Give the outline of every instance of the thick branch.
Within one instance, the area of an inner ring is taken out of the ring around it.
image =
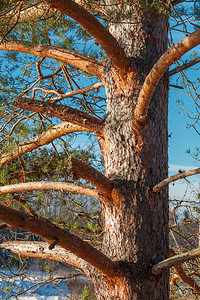
[[[117,41],[109,32],[96,18],[80,5],[71,0],[42,0],[52,7],[56,9],[61,13],[67,15],[79,23],[86,31],[90,33],[106,52],[108,56],[112,61],[115,67],[124,72],[127,72],[130,66],[130,61],[121,47]]]
[[[24,42],[16,40],[7,40],[0,44],[0,50],[4,50],[21,52],[36,55],[40,57],[46,57],[55,59],[59,61],[63,61],[75,66],[84,71],[94,75],[95,76],[99,78],[103,78],[104,73],[102,64],[101,64],[94,60],[78,53],[74,51],[70,51],[66,49],[61,48],[49,45],[40,44],[36,44],[34,45],[30,42]]]
[[[193,289],[194,289],[196,293],[200,295],[200,287],[193,278],[192,278],[185,273],[183,269],[180,265],[175,265],[177,266],[173,266],[174,269],[176,273],[182,282],[187,284]],[[177,254],[172,250],[170,250],[170,256],[173,256]]]
[[[188,172],[180,172],[179,174],[171,176],[165,179],[161,182],[155,186],[154,186],[152,190],[153,190],[154,193],[158,193],[160,190],[161,189],[170,183],[177,180],[188,177],[189,176],[195,175],[200,173],[200,168],[197,168],[197,169],[186,171]]]
[[[57,240],[59,245],[66,250],[71,252],[92,265],[105,275],[107,278],[113,279],[117,277],[119,269],[117,263],[113,262],[106,256],[97,249],[77,236],[76,236],[65,230],[58,227],[50,222],[46,220],[41,217],[37,217],[31,216],[25,213],[17,211],[3,205],[0,205],[0,220],[8,225],[17,229],[20,229],[31,232],[45,239],[50,242]]]
[[[68,251],[57,245],[51,250],[48,249],[51,244],[50,244],[46,242],[41,242],[21,241],[11,241],[0,244],[0,247],[3,248],[8,249],[18,254],[23,257],[32,257],[36,258],[49,259],[55,261],[63,262],[64,263],[73,265],[79,268],[81,268],[81,262],[82,260],[72,253]]]
[[[39,113],[43,113],[50,116],[59,118],[59,119],[73,123],[83,127],[87,128],[88,131],[93,132],[98,135],[102,136],[103,134],[104,121],[101,120],[87,114],[87,113],[79,111],[70,107],[63,105],[58,105],[54,103],[46,102],[23,97],[18,97],[16,101],[12,104],[14,105],[21,108]]]
[[[113,182],[101,173],[86,163],[73,157],[70,157],[70,161],[69,161],[73,178],[73,180],[77,180],[77,179],[81,178],[88,181],[99,189],[99,191],[108,196],[111,197],[112,192],[114,187]]]
[[[200,256],[200,248],[199,248],[192,250],[185,253],[179,254],[181,255],[176,255],[161,262],[153,266],[152,270],[152,274],[154,275],[158,275],[159,274],[164,270],[168,268],[182,263],[187,261],[191,260]]]
[[[172,63],[200,43],[200,29],[194,32],[176,45],[174,45],[165,52],[154,66],[146,78],[139,95],[138,102],[135,109],[135,117],[137,122],[142,123],[146,121],[147,117],[149,104],[152,97],[154,91],[160,79],[164,74]]]
[[[165,76],[168,77],[169,77],[184,70],[189,68],[200,62],[200,57],[197,58],[189,62],[177,67],[177,68],[174,69],[165,73]]]
[[[2,155],[0,159],[0,167],[13,160],[16,159],[24,154],[40,147],[46,145],[50,143],[55,139],[68,134],[71,133],[79,131],[87,131],[89,130],[84,127],[78,126],[79,125],[74,125],[68,122],[63,122],[59,124],[54,126],[50,129],[40,135],[29,140],[22,144],[20,144],[11,151]]]
[[[38,182],[28,182],[3,186],[0,186],[0,195],[8,193],[12,193],[24,191],[41,190],[57,190],[73,192],[90,196],[98,199],[98,191],[94,188],[93,188],[79,184],[75,184],[71,182],[55,182],[42,181]]]

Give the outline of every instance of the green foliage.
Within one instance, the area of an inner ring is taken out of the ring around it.
[[[91,293],[91,292],[89,288],[87,287],[89,286],[84,286],[83,290],[82,291],[82,295],[81,295],[83,300],[90,300],[91,298],[90,299]]]

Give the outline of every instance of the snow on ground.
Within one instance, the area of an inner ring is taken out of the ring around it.
[[[83,298],[80,295],[81,289],[78,296],[77,292],[79,285],[83,288],[87,281],[85,277],[81,276],[76,280],[72,279],[68,280],[58,280],[44,284],[42,283],[46,280],[50,280],[55,277],[62,275],[60,274],[53,275],[40,271],[35,272],[32,270],[28,270],[24,275],[26,276],[18,275],[13,277],[9,271],[4,267],[0,271],[0,299],[4,300],[8,299],[13,300],[15,299],[20,300],[44,300],[42,299],[55,300],[74,299],[78,300]],[[18,274],[17,269],[12,269],[13,274]],[[69,296],[74,294],[75,296],[72,298]],[[25,294],[20,295],[23,291]],[[69,289],[67,288],[69,283]]]

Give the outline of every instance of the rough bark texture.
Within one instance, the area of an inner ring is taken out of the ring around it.
[[[105,144],[103,148],[103,153],[106,176],[114,180],[122,195],[120,207],[116,208],[110,203],[104,207],[105,233],[103,244],[103,252],[114,260],[119,262],[123,275],[123,281],[113,286],[105,283],[104,278],[93,279],[98,299],[132,299],[145,300],[168,299],[168,284],[169,280],[167,271],[156,277],[150,275],[150,270],[152,265],[168,257],[168,193],[165,188],[157,197],[151,193],[151,187],[167,177],[168,161],[167,150],[168,146],[167,142],[168,82],[162,79],[157,87],[151,102],[148,121],[143,128],[134,123],[134,110],[142,84],[147,74],[158,59],[167,50],[167,21],[164,16],[145,13],[133,4],[132,6],[126,5],[126,10],[123,8],[124,22],[110,24],[110,31],[118,41],[132,61],[134,72],[137,68],[137,75],[127,77],[125,81],[119,77],[109,60],[105,67],[105,84],[107,99],[107,108],[105,138]]]
[[[112,184],[106,186],[106,190],[112,191],[112,201],[102,201],[104,216],[104,236],[102,246],[102,257],[97,249],[90,258],[89,248],[78,242],[78,249],[73,248],[70,242],[71,235],[65,233],[62,238],[62,231],[54,227],[54,231],[60,233],[60,239],[59,244],[66,249],[72,251],[86,261],[82,266],[83,270],[94,283],[97,299],[122,300],[169,300],[169,278],[167,270],[157,276],[153,276],[151,270],[154,265],[168,257],[168,192],[166,187],[157,194],[152,192],[152,188],[167,177],[168,163],[168,138],[167,127],[168,99],[168,79],[162,78],[157,86],[150,104],[148,117],[143,125],[136,123],[134,117],[136,104],[145,78],[155,63],[167,49],[167,17],[143,8],[141,3],[130,1],[115,7],[112,0],[105,0],[105,8],[112,10],[118,10],[117,19],[110,23],[110,32],[114,37],[119,45],[128,58],[124,63],[117,62],[118,56],[108,56],[112,59],[105,62],[104,71],[97,71],[99,78],[105,73],[105,85],[107,100],[107,113],[102,137],[100,144],[102,150],[106,175],[110,180]],[[40,52],[40,56],[51,56],[46,54],[49,50],[49,45],[39,49],[34,48],[31,53],[36,53]],[[18,221],[23,223],[23,228],[31,231],[33,227],[27,216],[25,226],[20,213]],[[1,207],[1,218],[4,222],[17,227],[15,218],[7,220]],[[99,188],[103,184],[99,173],[93,172],[96,176],[92,182]],[[37,233],[44,236],[44,228],[38,229],[38,220],[33,218]],[[57,0],[45,1],[53,5],[60,2]],[[120,72],[120,66],[127,65],[124,72]],[[74,1],[62,1],[62,8],[66,2],[71,5]],[[94,68],[95,64],[93,60],[91,73],[95,74]],[[47,232],[50,236],[49,241],[53,240],[52,232]],[[103,198],[108,194],[101,190]],[[26,52],[23,47],[17,50]],[[81,56],[81,67],[85,70],[82,65],[83,57]],[[77,175],[78,169],[72,166]],[[79,21],[81,12],[77,12]],[[67,62],[69,59],[69,53],[67,53]],[[81,115],[77,115],[79,122]]]

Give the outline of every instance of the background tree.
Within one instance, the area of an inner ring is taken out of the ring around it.
[[[20,162],[21,168],[17,183],[9,182],[0,189],[1,194],[35,190],[63,190],[87,195],[96,198],[100,203],[102,210],[103,233],[99,244],[86,241],[79,235],[67,230],[67,221],[63,226],[48,219],[46,215],[38,215],[35,205],[24,204],[25,212],[12,205],[12,196],[9,202],[3,202],[0,207],[0,220],[11,227],[28,231],[40,236],[51,244],[10,242],[1,246],[17,252],[24,256],[42,257],[69,263],[81,269],[93,281],[97,299],[169,299],[169,279],[168,268],[178,262],[198,256],[200,252],[191,253],[181,259],[175,257],[162,263],[168,256],[169,249],[168,182],[199,173],[199,169],[167,179],[168,163],[168,135],[167,126],[169,75],[168,68],[185,54],[200,43],[200,29],[188,34],[185,22],[190,15],[184,16],[185,11],[176,8],[178,1],[166,2],[148,1],[95,1],[47,0],[45,1],[4,1],[1,10],[1,40],[0,49],[12,51],[4,54],[9,61],[9,67],[4,59],[1,66],[7,76],[1,76],[2,94],[2,128],[1,135],[2,151],[0,164],[3,169],[6,164]],[[68,141],[64,136],[76,132],[84,132],[93,133],[97,138],[103,158],[104,174],[90,164],[90,156],[82,160],[67,149]],[[62,168],[50,169],[52,182],[47,181],[49,174],[48,165],[41,168],[47,174],[38,182],[27,182],[26,172],[32,172],[31,160],[23,160],[23,155],[50,143],[61,164]],[[168,45],[169,18],[170,14],[178,20],[175,29],[182,23],[187,37],[177,44]],[[66,158],[70,157],[69,162],[70,171],[74,180],[85,180],[92,185],[69,182],[67,177],[61,172],[67,164]],[[106,95],[106,106],[103,98],[98,95],[98,89],[104,86]],[[199,61],[194,61],[172,71],[180,72]],[[82,75],[86,76],[81,88],[77,81]],[[194,18],[198,19],[198,6],[195,6]],[[199,100],[197,92],[193,98],[198,107]],[[57,149],[53,142],[61,139]]]

